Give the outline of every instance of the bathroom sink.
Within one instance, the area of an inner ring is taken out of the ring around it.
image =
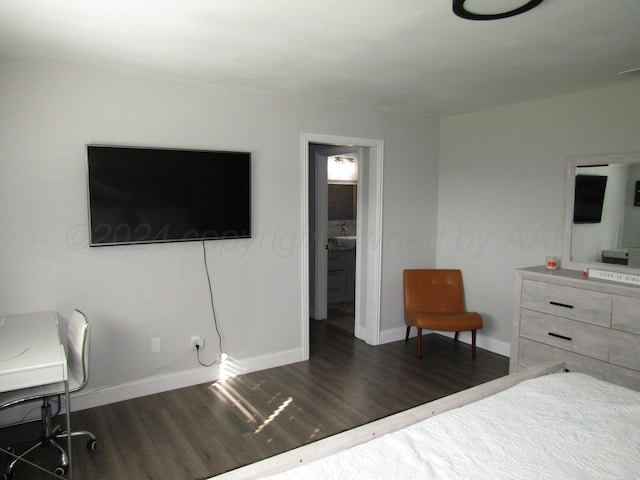
[[[338,237],[334,237],[330,239],[338,248],[345,249],[350,249],[355,248],[357,236],[339,236]]]

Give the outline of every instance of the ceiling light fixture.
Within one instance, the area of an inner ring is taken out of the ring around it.
[[[343,183],[352,184],[358,181],[358,172],[357,157],[345,155],[327,156],[327,178],[330,183]]]
[[[335,162],[338,162],[343,164],[346,162],[353,164],[355,161],[356,160],[352,157],[342,156],[336,156],[334,157],[333,157]]]
[[[488,14],[471,12],[465,8],[465,2],[468,0],[453,0],[453,10],[454,14],[462,18],[470,20],[490,20],[501,19],[514,16],[528,11],[541,4],[543,0],[531,0],[519,7],[509,11],[500,13],[486,13]]]

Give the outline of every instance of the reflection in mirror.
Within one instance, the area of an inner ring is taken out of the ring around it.
[[[328,187],[328,220],[356,220],[357,202],[357,185],[329,184]]]
[[[564,263],[567,268],[585,269],[591,266],[613,270],[625,270],[629,268],[640,268],[640,260],[636,258],[640,249],[640,193],[637,188],[640,184],[640,154],[628,154],[575,159],[570,162],[568,171],[565,214],[565,224],[566,244],[564,250]]]

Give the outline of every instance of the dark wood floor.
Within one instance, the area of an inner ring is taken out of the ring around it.
[[[199,385],[76,412],[72,422],[74,429],[89,429],[98,436],[98,449],[93,452],[86,451],[82,440],[74,440],[74,479],[79,480],[118,480],[160,479],[191,480],[205,478],[261,459],[507,374],[509,359],[479,348],[476,361],[471,360],[470,346],[436,334],[425,337],[423,345],[424,359],[416,360],[416,340],[396,342],[374,347],[357,340],[349,333],[323,322],[311,321],[310,361],[247,374],[208,385]],[[38,435],[38,424],[0,429],[0,442],[3,446]],[[16,471],[16,479],[47,479],[52,477],[27,465],[20,465]],[[48,459],[48,449],[39,449],[40,460],[55,466],[55,459]]]

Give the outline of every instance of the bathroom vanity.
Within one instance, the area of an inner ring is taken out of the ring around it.
[[[329,309],[334,308],[343,303],[351,303],[355,301],[355,277],[356,251],[355,247],[350,248],[330,247],[328,254],[328,276],[327,305]]]

